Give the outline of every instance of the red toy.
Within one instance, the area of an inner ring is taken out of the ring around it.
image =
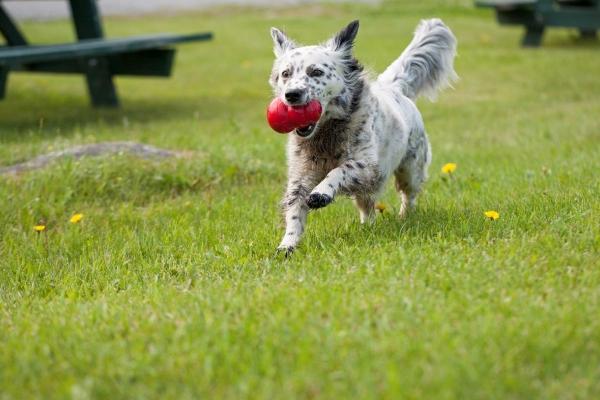
[[[301,128],[309,126],[317,122],[321,115],[322,109],[321,105],[317,100],[313,100],[302,106],[289,106],[282,102],[279,98],[275,98],[268,107],[267,112],[267,119],[270,126],[276,131],[280,133],[287,133],[292,131],[297,128]]]

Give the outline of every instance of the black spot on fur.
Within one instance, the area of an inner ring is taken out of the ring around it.
[[[350,112],[351,114],[355,112],[358,108],[360,103],[361,96],[364,88],[364,83],[362,79],[359,79],[354,90],[352,98],[350,105]],[[360,70],[362,71],[362,66],[360,66]]]
[[[358,32],[359,26],[359,21],[355,20],[350,23],[333,38],[333,46],[335,50],[348,50],[352,48],[355,39]]]
[[[296,204],[299,200],[304,198],[308,195],[309,191],[304,185],[298,185],[292,189],[287,192],[284,201],[284,208],[291,207]]]

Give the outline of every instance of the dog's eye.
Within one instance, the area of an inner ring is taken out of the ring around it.
[[[309,76],[312,77],[319,77],[323,76],[324,72],[322,70],[316,69],[314,69],[310,71]]]
[[[290,76],[290,71],[288,70],[284,70],[281,74],[282,77],[285,78],[289,78]]]

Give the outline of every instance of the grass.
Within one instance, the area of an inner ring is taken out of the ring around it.
[[[380,6],[312,6],[279,10],[223,9],[178,16],[106,19],[107,33],[114,37],[138,33],[215,31],[214,42],[181,46],[174,76],[168,80],[118,78],[123,107],[119,110],[91,110],[81,77],[29,75],[11,75],[6,100],[0,104],[0,165],[11,164],[48,151],[78,144],[114,140],[135,140],[167,148],[193,151],[190,158],[155,163],[123,156],[56,163],[46,169],[0,180],[0,399],[35,398],[213,398],[224,399],[257,398],[591,399],[600,397],[600,226],[600,181],[597,177],[600,157],[600,61],[599,44],[580,42],[567,30],[551,30],[542,49],[524,50],[518,47],[519,30],[497,27],[489,11],[473,9],[469,0],[448,2],[429,0],[409,4],[388,2]],[[268,130],[263,115],[271,93],[266,82],[272,60],[268,27],[278,25],[303,42],[322,40],[356,16],[362,24],[355,53],[372,69],[380,71],[402,51],[419,19],[435,15],[443,17],[460,40],[456,69],[463,79],[435,103],[419,102],[435,152],[430,179],[416,212],[403,221],[397,218],[398,203],[391,185],[382,200],[388,208],[371,227],[359,227],[357,212],[346,198],[311,215],[305,239],[293,259],[282,260],[272,255],[283,231],[277,205],[285,183],[284,137]],[[25,31],[38,42],[59,42],[73,38],[68,22],[25,23]],[[445,180],[439,170],[446,161],[459,164],[453,178]],[[75,211],[85,214],[82,222],[73,226],[68,220]],[[499,210],[500,220],[485,220],[485,210]],[[48,229],[39,235],[32,228],[41,220]]]

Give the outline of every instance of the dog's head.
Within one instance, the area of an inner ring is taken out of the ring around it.
[[[276,28],[271,28],[271,33],[274,43],[274,52],[276,56],[269,82],[273,88],[275,95],[288,105],[296,106],[303,105],[313,100],[317,100],[321,103],[323,110],[321,118],[317,123],[308,127],[294,130],[297,135],[304,138],[310,138],[325,119],[335,117],[337,113],[346,111],[352,99],[353,88],[360,77],[362,67],[352,55],[353,44],[359,28],[359,21],[353,21],[336,35],[323,44],[312,46],[298,46],[280,30]]]

